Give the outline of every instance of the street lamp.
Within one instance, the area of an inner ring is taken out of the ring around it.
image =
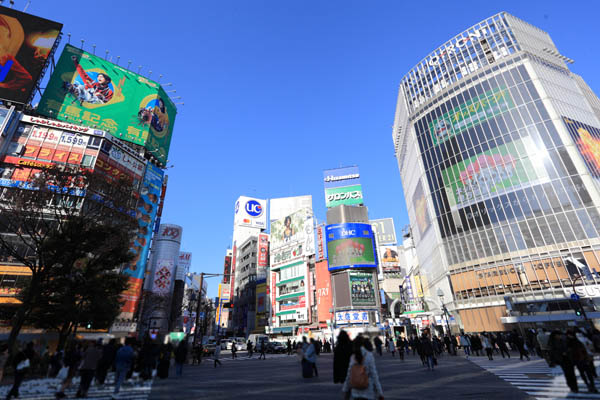
[[[445,317],[446,317],[447,334],[449,335],[451,334],[450,330],[449,321],[449,313],[444,303],[444,294],[440,287],[439,289],[438,287],[437,294],[440,299],[441,308]]]

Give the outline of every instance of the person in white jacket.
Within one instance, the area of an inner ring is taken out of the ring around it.
[[[364,348],[365,339],[359,335],[353,342],[353,354],[351,358],[347,374],[342,389],[346,399],[359,399],[380,400],[384,400],[383,391],[379,379],[373,354]],[[357,364],[363,365],[368,376],[368,386],[364,389],[352,387],[352,368]]]

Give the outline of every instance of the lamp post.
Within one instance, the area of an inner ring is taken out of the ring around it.
[[[447,333],[450,337],[451,331],[450,333],[449,318],[449,313],[444,303],[444,294],[440,287],[438,289],[437,294],[440,299],[441,308],[443,313],[446,318],[446,321]]]

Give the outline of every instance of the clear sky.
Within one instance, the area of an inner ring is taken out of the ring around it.
[[[86,51],[95,43],[97,55],[121,56],[121,65],[132,59],[132,71],[142,64],[142,73],[156,80],[163,73],[162,83],[171,83],[185,105],[179,106],[169,158],[169,183],[162,222],[183,225],[183,250],[193,252],[192,271],[222,272],[225,251],[231,243],[234,203],[239,195],[267,198],[312,194],[316,217],[325,220],[322,170],[343,165],[359,165],[365,199],[371,218],[394,217],[397,231],[409,223],[392,141],[392,128],[399,81],[404,74],[431,51],[456,34],[500,11],[507,11],[549,32],[562,54],[577,61],[570,69],[582,75],[595,92],[600,94],[600,25],[599,21],[600,1],[438,1],[270,0],[163,1],[107,0],[100,2],[73,0],[33,0],[27,12],[64,23],[64,33],[71,33],[71,44],[80,45],[83,38]],[[209,294],[215,297],[218,278],[209,280]],[[16,8],[22,10],[27,1],[16,0]],[[60,48],[68,41],[65,34]]]

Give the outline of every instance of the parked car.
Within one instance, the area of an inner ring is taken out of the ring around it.
[[[222,350],[229,350],[231,349],[231,345],[232,341],[229,339],[223,339],[220,341],[221,349]]]
[[[214,341],[208,341],[207,343],[203,344],[203,354],[204,356],[208,356],[214,354],[216,347],[216,342]]]
[[[283,343],[275,341],[271,342],[266,343],[266,352],[275,354],[278,353],[284,353],[287,351],[287,347]]]

